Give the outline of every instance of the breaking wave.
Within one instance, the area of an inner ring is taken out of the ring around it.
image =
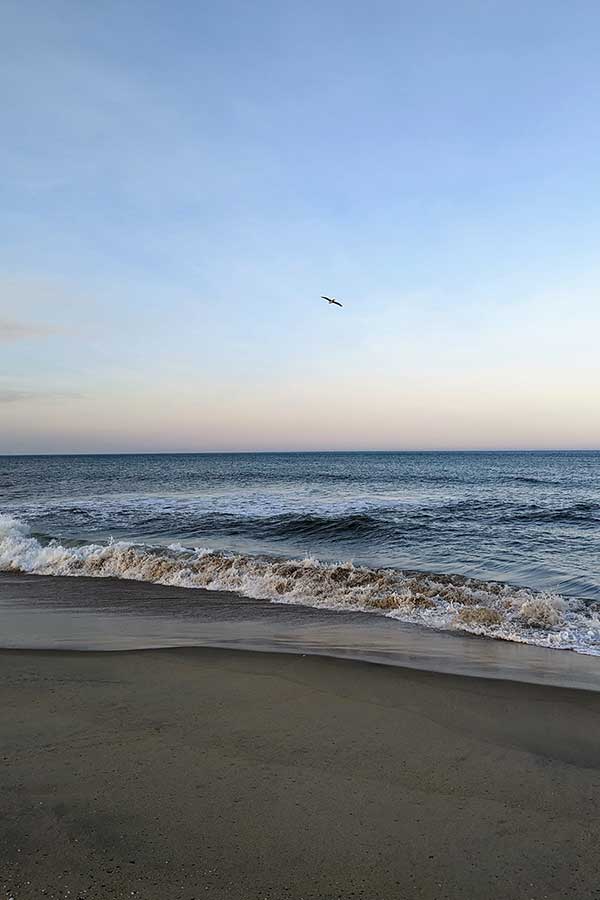
[[[324,563],[312,558],[284,560],[197,548],[192,550],[176,545],[159,548],[125,542],[69,546],[33,535],[25,524],[13,518],[0,515],[0,571],[50,575],[122,578],[173,586],[227,591],[274,602],[377,613],[402,621],[445,630],[458,630],[500,639],[600,655],[600,604],[517,588],[505,584],[431,573],[410,573],[388,568],[371,568],[345,563]]]

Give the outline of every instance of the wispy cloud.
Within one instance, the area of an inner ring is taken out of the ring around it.
[[[77,392],[63,391],[43,391],[16,389],[0,389],[0,404],[7,404],[34,401],[40,401],[75,400],[82,399],[83,395]]]
[[[26,322],[0,318],[0,341],[5,343],[52,335],[60,333],[61,329],[55,326],[45,323]]]

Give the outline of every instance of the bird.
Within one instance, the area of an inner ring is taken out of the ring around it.
[[[330,298],[323,295],[321,295],[321,298],[326,300],[330,305],[336,305],[340,307],[344,305],[334,298]]]

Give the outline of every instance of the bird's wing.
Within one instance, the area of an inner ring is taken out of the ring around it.
[[[336,300],[335,300],[330,301],[337,305],[341,307],[343,306],[343,304]]]
[[[321,298],[327,300],[329,302],[333,302],[330,298],[323,295],[321,295]]]

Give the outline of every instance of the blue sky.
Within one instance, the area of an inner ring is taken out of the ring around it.
[[[599,277],[600,199],[600,7],[597,3],[495,2],[354,3],[38,2],[4,0],[0,14],[0,84],[3,134],[0,155],[0,452],[341,448],[600,447]],[[329,308],[318,297],[324,292],[344,298],[344,310]]]

